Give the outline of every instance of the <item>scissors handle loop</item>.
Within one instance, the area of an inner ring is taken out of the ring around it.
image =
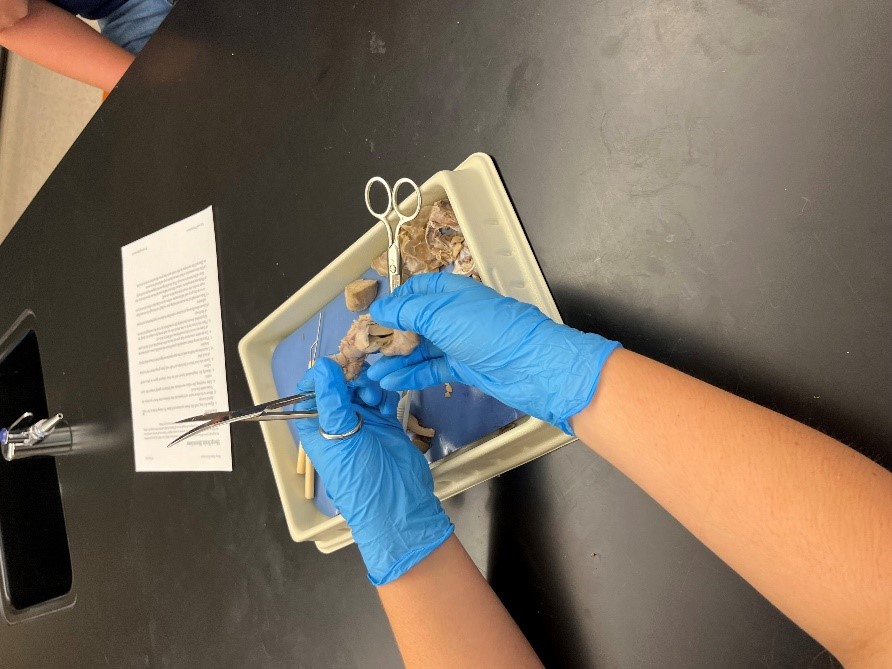
[[[422,201],[420,190],[416,183],[408,178],[401,178],[394,185],[392,189],[386,180],[381,177],[377,176],[368,180],[365,190],[365,200],[368,211],[386,226],[389,246],[393,246],[401,226],[405,223],[415,218],[420,212]],[[404,186],[409,186],[415,195],[415,208],[410,214],[399,209],[399,190]],[[371,190],[376,183],[383,186],[386,196],[386,208],[382,211],[376,210],[371,202]],[[386,219],[391,213],[395,213],[398,219],[397,225],[393,229]]]
[[[365,201],[369,212],[376,218],[384,224],[387,230],[389,246],[394,243],[394,233],[386,219],[393,209],[393,196],[389,185],[382,177],[374,176],[367,182],[365,190]],[[372,188],[376,183],[383,186],[387,198],[385,210],[381,211],[376,211],[371,202],[371,194]]]
[[[399,218],[400,224],[410,221],[415,218],[419,214],[421,207],[421,196],[419,187],[414,181],[408,178],[401,178],[394,184],[392,196],[393,206]],[[400,188],[405,185],[410,186],[415,196],[415,210],[410,214],[405,214],[399,207],[400,200],[398,195]]]

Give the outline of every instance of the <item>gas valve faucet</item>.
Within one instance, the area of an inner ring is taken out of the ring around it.
[[[0,428],[0,450],[4,459],[8,461],[39,455],[59,455],[67,453],[72,449],[73,441],[71,429],[61,412],[43,420],[39,420],[28,426],[24,426],[34,417],[32,413],[26,412],[20,417],[8,428]]]

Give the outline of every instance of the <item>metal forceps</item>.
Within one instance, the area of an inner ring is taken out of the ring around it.
[[[176,422],[181,423],[204,421],[204,423],[188,431],[169,444],[168,448],[197,434],[218,426],[241,422],[254,422],[311,418],[319,415],[316,411],[287,410],[283,411],[274,411],[284,407],[315,398],[315,392],[307,392],[274,400],[254,406],[231,411],[215,412],[205,414],[184,419]]]
[[[389,285],[392,293],[402,282],[402,261],[399,243],[399,233],[402,225],[414,219],[420,212],[422,200],[420,190],[415,182],[407,178],[400,178],[394,185],[392,189],[386,180],[381,177],[372,177],[366,184],[365,193],[365,199],[368,211],[386,227],[388,238],[388,263]],[[402,185],[410,185],[416,197],[414,212],[408,215],[399,209],[398,191]],[[372,186],[377,183],[381,184],[385,189],[387,196],[387,208],[382,212],[375,211],[371,203],[370,196]],[[398,219],[397,225],[393,229],[387,219],[391,213],[395,213]]]

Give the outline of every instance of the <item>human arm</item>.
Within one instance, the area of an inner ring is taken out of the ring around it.
[[[427,558],[400,578],[379,588],[378,592],[391,625],[406,667],[423,667],[431,669],[476,666],[491,668],[542,667],[528,642],[456,537],[452,536]],[[448,634],[444,634],[444,622],[448,620]]]
[[[632,352],[620,349],[607,360],[593,402],[570,421],[578,437],[635,482],[741,576],[846,665],[854,667],[892,667],[892,475],[876,463],[818,431]]]
[[[427,461],[409,440],[395,416],[397,395],[383,391],[363,374],[348,386],[341,370],[332,360],[321,358],[298,385],[298,392],[315,391],[316,399],[296,406],[300,408],[316,407],[320,418],[297,421],[302,443],[335,504],[349,524],[369,572],[369,579],[376,585],[406,667],[541,667],[536,655],[453,534],[452,527],[433,491],[433,481]],[[339,440],[324,439],[319,428],[330,434],[346,434],[356,427],[359,414],[363,425],[355,435]]]
[[[44,0],[28,0],[27,14],[5,29],[0,28],[0,44],[27,59],[56,72],[108,91],[113,89],[133,61],[134,56],[101,35],[75,16]]]
[[[28,11],[28,0],[0,0],[0,32],[13,25],[27,15]]]
[[[574,433],[630,477],[779,608],[845,662],[855,666],[881,666],[892,652],[892,567],[892,474],[844,445],[802,425],[652,361],[618,349],[616,343],[551,322],[535,308],[501,296],[482,285],[449,274],[415,277],[393,295],[374,302],[371,315],[381,324],[419,331],[427,342],[410,356],[379,361],[368,373],[388,389],[418,388],[448,381],[468,382],[501,400]]]

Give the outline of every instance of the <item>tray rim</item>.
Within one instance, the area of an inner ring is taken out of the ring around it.
[[[536,418],[529,417],[514,428],[468,450],[462,449],[459,457],[445,459],[432,464],[431,470],[435,480],[435,494],[443,500],[572,442],[575,438]],[[250,360],[258,356],[270,361],[276,346],[299,325],[289,324],[285,334],[279,325],[296,306],[316,295],[309,307],[318,310],[342,291],[342,287],[331,296],[322,287],[332,282],[327,271],[340,267],[354,256],[358,249],[377,243],[382,251],[386,249],[387,235],[381,225],[374,225],[242,337],[237,347],[253,401],[259,403],[276,397],[271,368],[268,372],[272,393],[265,392]],[[485,181],[489,193],[495,195],[494,205],[507,222],[514,250],[530,270],[525,274],[536,294],[536,306],[557,322],[563,322],[493,160],[488,154],[477,152],[469,156],[453,170],[442,170],[434,174],[421,185],[422,192],[438,188],[448,195],[462,189],[458,181],[472,175]],[[352,536],[342,516],[328,517],[314,509],[320,521],[305,530],[298,526],[293,498],[300,497],[301,503],[313,503],[299,495],[293,481],[284,479],[278,444],[287,438],[296,460],[297,449],[287,425],[263,421],[260,425],[283,510],[291,537],[295,542],[314,540],[322,553],[332,552],[352,542]],[[539,432],[544,433],[535,448],[504,458],[514,463],[499,471],[482,472],[474,468],[474,481],[466,486],[446,478],[500,450],[508,443],[533,438]],[[461,198],[450,198],[459,220],[463,220]],[[471,247],[475,248],[476,233],[470,225],[464,232]],[[481,266],[481,278],[490,286],[496,278]],[[414,206],[413,194],[401,204],[401,208]],[[452,485],[441,485],[444,480]]]

